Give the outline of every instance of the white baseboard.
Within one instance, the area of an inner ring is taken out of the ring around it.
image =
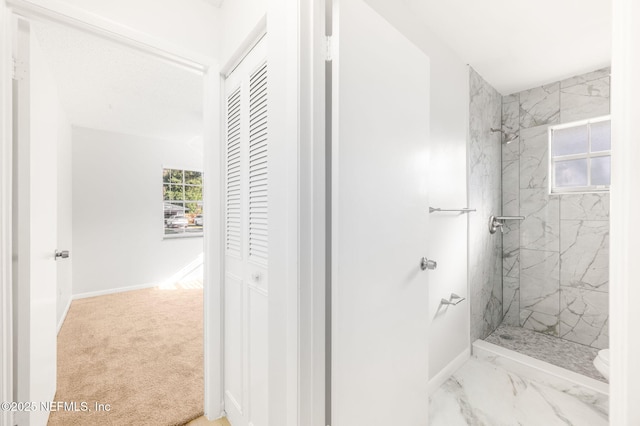
[[[180,281],[193,272],[198,268],[203,266],[204,256],[202,252],[192,261],[181,269],[175,273],[170,277],[163,281],[162,285],[170,285]]]
[[[71,305],[73,298],[74,297],[69,297],[69,299],[61,317],[58,322],[57,329],[57,333],[58,335],[60,331],[65,320]]]
[[[428,386],[428,392],[430,396],[443,384],[470,358],[471,354],[471,347],[467,347],[458,355],[429,381]]]
[[[203,253],[202,253],[196,257],[196,258],[170,277],[164,281],[116,288],[97,291],[80,293],[72,295],[73,300],[81,299],[112,294],[155,287],[160,287],[170,285],[177,283],[185,277],[190,274],[203,265]]]
[[[149,283],[145,284],[116,288],[98,291],[75,294],[71,298],[75,300],[93,297],[106,295],[124,292],[149,288],[155,287],[160,285],[162,283]]]

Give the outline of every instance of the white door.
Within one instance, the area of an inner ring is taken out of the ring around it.
[[[225,410],[233,426],[258,426],[267,425],[267,360],[268,245],[268,134],[266,41],[264,37],[251,51],[225,81],[226,147],[225,193],[226,197],[225,210],[224,347],[224,396]]]
[[[14,247],[16,258],[14,282],[17,288],[16,320],[17,380],[17,400],[23,402],[45,402],[54,400],[56,385],[56,297],[57,273],[55,256],[57,237],[57,163],[58,107],[56,88],[36,39],[30,32],[28,23],[19,21],[17,59],[18,67],[15,97],[16,101],[15,165],[14,222]],[[17,413],[18,425],[45,426],[49,413],[39,407],[37,411]]]
[[[404,37],[362,0],[338,0],[334,25],[335,50],[333,68],[333,148],[332,341],[332,426],[379,426],[396,425],[419,426],[428,424],[428,302],[429,272],[420,270],[421,256],[435,257],[426,238],[428,220],[427,177],[429,130],[429,61],[427,56]]]

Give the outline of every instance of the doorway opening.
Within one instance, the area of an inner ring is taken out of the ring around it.
[[[204,201],[205,180],[203,150],[203,76],[113,42],[58,24],[19,19],[17,56],[22,70],[14,86],[15,130],[14,250],[18,260],[14,282],[15,305],[14,338],[16,401],[55,401],[55,405],[28,415],[34,424],[48,421],[52,424],[68,424],[73,416],[91,416],[91,422],[99,422],[101,414],[125,423],[183,423],[204,414],[204,253],[203,237],[206,232]],[[177,393],[182,399],[178,409],[157,413],[157,405],[172,406]],[[167,216],[167,205],[174,213]]]

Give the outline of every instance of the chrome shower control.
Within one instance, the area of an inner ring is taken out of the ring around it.
[[[422,270],[433,270],[437,268],[437,262],[433,260],[430,260],[425,257],[422,257],[420,262],[420,266]]]

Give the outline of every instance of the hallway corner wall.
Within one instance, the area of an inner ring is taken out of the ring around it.
[[[470,89],[469,124],[469,206],[478,210],[469,215],[469,275],[471,307],[471,342],[485,338],[498,327],[502,320],[503,293],[502,288],[502,236],[500,232],[489,234],[488,221],[491,215],[501,215],[501,135],[499,130],[501,125],[502,96],[477,73],[473,68],[469,67]]]

